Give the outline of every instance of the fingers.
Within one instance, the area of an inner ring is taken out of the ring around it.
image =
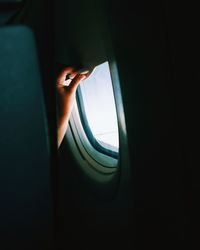
[[[81,81],[85,79],[86,77],[86,75],[82,74],[77,74],[73,79],[70,84],[68,88],[69,88],[70,91],[75,92],[77,88]]]
[[[87,76],[89,73],[89,71],[87,70],[83,70],[79,71],[73,71],[70,75],[70,79],[72,79],[78,74],[85,75],[87,78]]]
[[[76,91],[77,88],[81,81],[87,78],[90,73],[88,73],[90,72],[85,70],[84,72],[76,71],[71,67],[66,67],[68,68],[63,69],[57,78],[57,88],[63,90],[61,89],[65,89],[67,86],[68,91]],[[66,80],[66,76],[69,75],[71,76],[68,78],[70,79]]]
[[[63,85],[64,81],[65,83],[66,76],[67,74],[71,74],[74,73],[74,69],[70,67],[66,67],[68,68],[63,69],[59,75],[58,74],[57,80],[57,84],[59,84]]]

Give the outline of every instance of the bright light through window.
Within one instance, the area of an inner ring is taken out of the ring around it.
[[[108,62],[106,62],[96,67],[94,71],[90,77],[82,82],[80,86],[81,93],[85,112],[85,118],[86,118],[91,131],[96,140],[104,147],[109,146],[114,147],[115,151],[118,151],[119,146],[118,131],[117,119],[115,103],[112,84]]]

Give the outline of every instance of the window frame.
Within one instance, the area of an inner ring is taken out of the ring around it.
[[[123,172],[125,171],[121,169],[122,165],[126,165],[125,170],[129,165],[128,147],[127,136],[125,118],[120,84],[117,65],[115,60],[111,56],[112,60],[108,60],[112,82],[112,84],[115,102],[118,126],[119,146],[118,160],[114,158],[97,151],[92,147],[89,141],[82,125],[80,116],[78,110],[78,105],[76,101],[70,118],[68,130],[66,134],[66,141],[69,148],[82,173],[84,173],[90,180],[103,185],[111,183],[114,179],[118,178],[117,176],[121,175],[121,171]]]
[[[90,166],[94,167],[95,169],[104,173],[112,173],[116,169],[118,164],[118,160],[112,157],[100,152],[94,148],[91,144],[85,131],[83,127],[78,109],[78,105],[75,102],[75,106],[70,119],[70,129],[72,133],[73,138],[83,159],[88,162]]]

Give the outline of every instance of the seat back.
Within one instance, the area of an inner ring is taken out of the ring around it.
[[[33,249],[47,249],[52,229],[52,200],[50,166],[49,158],[47,128],[42,88],[34,39],[34,36],[29,28],[17,26],[19,27],[8,27],[0,28],[0,249]]]

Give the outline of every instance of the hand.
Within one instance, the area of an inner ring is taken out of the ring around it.
[[[59,147],[62,141],[67,129],[69,120],[74,104],[76,92],[77,88],[81,81],[85,79],[88,75],[88,71],[80,74],[76,72],[73,68],[69,67],[68,67],[63,70],[62,71],[57,78],[56,84],[58,104],[58,147]],[[69,85],[67,87],[66,76],[70,74],[70,79],[72,79]]]

